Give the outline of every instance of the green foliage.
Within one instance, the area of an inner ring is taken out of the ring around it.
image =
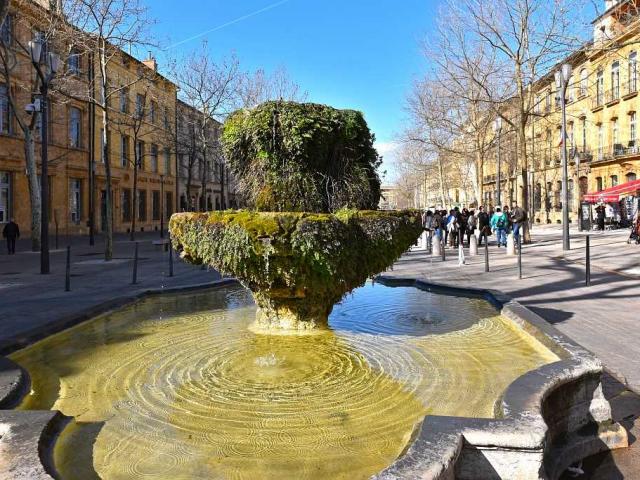
[[[225,122],[222,139],[225,158],[237,179],[250,207],[261,211],[334,212],[342,208],[376,209],[380,196],[380,180],[376,172],[381,160],[373,146],[374,138],[360,112],[349,110],[339,110],[323,105],[279,101],[265,103],[251,110],[245,109],[236,112]]]
[[[259,306],[276,310],[285,302],[297,301],[296,306],[288,305],[289,310],[295,310],[301,317],[322,310],[326,316],[343,295],[360,286],[368,279],[390,267],[417,239],[422,231],[420,213],[413,211],[395,212],[342,210],[334,214],[310,213],[263,213],[244,211],[175,214],[170,221],[170,230],[174,245],[188,262],[208,264],[224,274],[235,276],[254,293]]]

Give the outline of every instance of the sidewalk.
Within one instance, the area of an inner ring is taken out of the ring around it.
[[[119,305],[151,289],[171,288],[209,283],[220,278],[217,272],[186,264],[174,256],[174,277],[169,277],[168,253],[152,241],[160,240],[158,232],[136,234],[139,245],[138,283],[131,286],[134,250],[134,244],[124,235],[115,238],[113,260],[106,264],[103,259],[104,245],[102,238],[97,238],[95,247],[88,246],[88,237],[70,237],[60,241],[60,247],[70,244],[72,249],[71,266],[71,292],[65,292],[65,273],[66,249],[51,250],[51,275],[40,275],[40,255],[26,250],[30,244],[23,240],[16,255],[8,256],[4,247],[0,256],[0,351],[5,353],[11,344],[27,342],[35,331],[57,330],[75,317],[91,317],[91,312],[106,305]]]

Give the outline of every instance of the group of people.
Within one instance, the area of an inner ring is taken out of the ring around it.
[[[456,207],[450,210],[428,210],[423,213],[422,221],[423,227],[427,233],[428,248],[431,250],[434,235],[440,241],[444,240],[444,244],[456,249],[461,245],[468,247],[471,241],[471,237],[478,232],[477,237],[479,246],[488,241],[488,237],[495,233],[498,246],[507,246],[507,234],[513,233],[516,244],[519,244],[520,236],[523,226],[527,219],[527,212],[515,203],[512,209],[507,206],[486,210],[483,206],[479,206],[477,211]]]

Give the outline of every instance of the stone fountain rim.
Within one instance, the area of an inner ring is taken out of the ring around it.
[[[560,332],[536,314],[500,291],[429,282],[409,277],[387,277],[383,275],[376,278],[377,282],[392,287],[412,287],[429,292],[484,299],[493,305],[517,327],[537,340],[558,356],[560,360],[524,374],[512,382],[494,408],[499,418],[492,419],[428,416],[416,428],[411,442],[396,462],[372,478],[380,480],[411,478],[431,479],[446,478],[451,474],[465,442],[478,446],[511,448],[535,451],[544,449],[547,427],[542,415],[542,403],[547,396],[561,385],[569,383],[587,375],[600,375],[603,370],[602,364],[594,355]],[[69,419],[57,411],[21,412],[13,410],[30,387],[30,380],[27,372],[8,358],[0,356],[0,426],[19,429],[30,427],[33,433],[27,441],[32,453],[18,459],[16,468],[41,473],[33,479],[58,478],[51,458],[57,435],[50,432],[60,432]],[[238,280],[230,278],[207,283],[159,289],[149,289],[93,307],[75,316],[38,329],[19,341],[1,347],[3,355],[18,350],[57,333],[151,296],[209,289],[241,284]],[[34,422],[34,415],[39,416],[41,422]],[[421,429],[428,422],[429,429]],[[14,448],[24,448],[23,444]]]

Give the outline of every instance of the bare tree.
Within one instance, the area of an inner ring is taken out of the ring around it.
[[[148,16],[146,8],[140,0],[64,0],[66,16],[79,34],[74,36],[74,48],[90,58],[91,66],[97,73],[92,76],[92,81],[85,93],[86,100],[92,104],[101,112],[103,155],[106,181],[105,190],[105,221],[106,225],[105,240],[105,260],[110,261],[113,256],[113,209],[112,174],[110,160],[111,142],[109,132],[112,126],[111,113],[111,105],[116,97],[127,91],[129,87],[144,78],[144,73],[118,75],[117,64],[127,64],[129,59],[125,51],[151,43],[146,36],[147,30],[151,22]]]
[[[266,73],[262,68],[252,73],[245,73],[239,86],[239,98],[240,106],[246,108],[252,108],[260,104],[270,100],[283,100],[301,102],[307,101],[308,96],[308,92],[302,90],[302,88],[290,78],[286,68],[280,67],[270,75]]]
[[[186,133],[178,143],[182,148],[181,154],[188,156],[187,173],[187,192],[188,202],[191,202],[191,186],[194,165],[201,164],[200,172],[203,198],[205,197],[205,190],[211,165],[219,165],[218,171],[214,170],[214,176],[218,175],[217,179],[220,185],[221,207],[226,208],[225,188],[226,174],[223,162],[216,162],[216,149],[217,139],[213,133],[217,127],[217,123],[225,118],[236,107],[242,76],[237,58],[233,56],[215,61],[209,51],[207,43],[203,42],[199,50],[190,53],[180,61],[173,61],[171,70],[173,78],[180,88],[180,97],[188,105],[194,109],[191,113]]]

